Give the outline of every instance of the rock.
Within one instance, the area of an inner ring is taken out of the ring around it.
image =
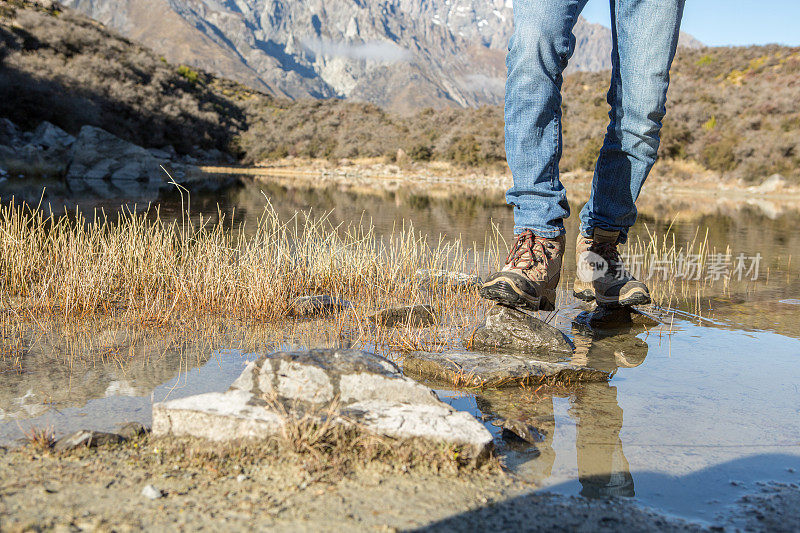
[[[238,483],[242,483],[245,481],[249,479],[249,477],[243,474],[239,474],[236,479]]]
[[[167,161],[171,159],[172,155],[167,151],[155,148],[148,148],[147,151],[154,157],[160,160]]]
[[[128,440],[141,436],[147,433],[150,430],[142,424],[138,422],[129,422],[122,425],[117,432],[123,439]]]
[[[644,328],[649,328],[656,327],[662,323],[659,320],[648,314],[631,307],[620,307],[596,306],[594,309],[580,313],[573,321],[573,324],[584,329],[602,331],[602,330],[629,329],[636,326]]]
[[[304,296],[296,298],[291,304],[289,311],[290,316],[301,317],[306,317],[320,315],[331,314],[351,307],[351,303],[345,300],[332,297],[328,295],[314,295],[312,296]]]
[[[278,352],[265,356],[250,364],[225,393],[211,393],[155,404],[153,408],[153,432],[154,436],[175,435],[189,435],[217,441],[228,441],[247,438],[262,439],[277,434],[293,417],[302,415],[324,417],[333,408],[333,423],[358,424],[362,429],[395,438],[417,437],[457,444],[464,447],[464,453],[478,460],[485,458],[491,449],[492,437],[482,424],[467,413],[459,412],[439,400],[431,389],[403,375],[395,364],[380,356],[357,350],[318,349],[308,351]]]
[[[405,372],[438,382],[442,382],[457,386],[470,387],[515,387],[531,384],[551,383],[568,384],[579,382],[589,382],[606,381],[611,377],[610,373],[592,368],[575,365],[565,361],[544,361],[521,355],[501,355],[464,351],[450,351],[442,353],[422,352],[413,352],[405,356],[404,367]]]
[[[413,305],[400,307],[384,309],[369,317],[375,324],[387,327],[394,327],[400,325],[408,324],[415,327],[424,327],[434,325],[439,322],[439,316],[433,306],[429,305]]]
[[[13,122],[6,118],[0,118],[0,144],[12,146],[19,142],[21,133],[18,127]]]
[[[752,192],[765,193],[775,192],[786,187],[786,180],[779,174],[774,174],[764,180],[760,185],[749,188]]]
[[[87,447],[87,448],[119,443],[123,442],[127,439],[118,434],[87,430],[79,430],[79,431],[58,439],[54,445],[54,451],[66,451],[75,449],[81,447]]]
[[[470,289],[479,287],[482,282],[481,278],[477,276],[464,273],[444,270],[425,270],[421,269],[416,272],[416,276],[420,279],[421,286],[428,289],[441,288]]]
[[[473,330],[469,328],[465,331],[463,340],[468,349],[526,354],[539,353],[571,353],[573,347],[569,339],[559,330],[532,316],[513,308],[497,305],[487,312],[485,322]]]
[[[76,140],[74,136],[71,135],[62,129],[44,120],[35,130],[29,144],[40,147],[48,151],[57,152],[65,156],[68,150]]]
[[[165,175],[160,166],[160,161],[143,148],[123,140],[99,128],[91,126],[83,126],[71,149],[72,159],[66,174],[67,180],[151,181],[163,181]]]
[[[141,490],[141,495],[151,500],[159,499],[159,498],[163,497],[163,492],[152,485],[148,484]]]

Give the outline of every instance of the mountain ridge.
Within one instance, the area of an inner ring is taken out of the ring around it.
[[[374,3],[361,0],[87,0],[67,0],[63,2],[162,54],[171,62],[189,64],[273,95],[294,98],[342,98],[367,102],[398,110],[412,110],[422,106],[440,107],[446,105],[466,107],[501,103],[503,96],[505,46],[513,28],[511,0],[382,0]],[[610,29],[581,19],[575,29],[578,46],[568,72],[606,70],[610,65]],[[697,42],[688,37],[683,40],[694,46]]]

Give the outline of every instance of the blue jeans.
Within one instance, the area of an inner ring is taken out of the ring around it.
[[[607,96],[610,121],[595,168],[590,198],[580,214],[581,233],[588,238],[595,227],[620,231],[619,242],[626,242],[628,229],[637,220],[635,201],[656,158],[669,81],[669,70],[675,54],[685,0],[610,0],[613,40],[611,85]],[[563,219],[571,214],[565,190],[559,179],[559,163],[562,152],[561,94],[562,74],[575,48],[573,29],[587,0],[514,0],[515,30],[509,46],[505,107],[505,137],[507,160],[513,174],[514,186],[507,192],[506,201],[514,207],[515,234],[530,229],[536,235],[554,237],[564,233]]]

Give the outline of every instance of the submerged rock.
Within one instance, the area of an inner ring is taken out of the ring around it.
[[[406,373],[436,381],[464,387],[516,387],[529,384],[551,383],[566,384],[581,382],[607,381],[611,377],[610,373],[592,368],[580,366],[564,361],[541,361],[530,356],[516,355],[503,355],[464,351],[449,351],[444,353],[422,352],[413,352],[407,355],[404,362],[404,369]]]
[[[464,336],[464,343],[469,349],[527,354],[540,353],[571,353],[573,348],[569,339],[559,330],[532,316],[513,308],[497,305],[487,312],[485,322],[476,328],[466,330]]]
[[[470,289],[478,287],[482,282],[481,278],[475,275],[452,271],[442,270],[425,270],[421,269],[416,272],[416,276],[420,279],[421,287],[430,289],[442,287],[447,287],[459,289]]]
[[[289,311],[290,316],[301,317],[307,317],[331,314],[351,307],[351,303],[345,300],[332,297],[328,295],[314,295],[310,296],[304,296],[296,298],[291,304]]]
[[[437,324],[440,317],[432,305],[413,305],[394,308],[390,308],[382,310],[369,318],[378,325],[389,327],[394,327],[400,325],[408,324],[415,327],[425,327]]]
[[[539,429],[522,420],[510,419],[504,419],[493,424],[502,428],[502,437],[507,440],[520,440],[532,444],[538,443],[544,441],[545,437]]]
[[[118,434],[87,430],[80,430],[59,439],[54,443],[54,450],[59,451],[67,451],[82,447],[88,448],[124,442],[126,439]]]
[[[262,439],[278,433],[296,417],[309,416],[324,418],[332,416],[335,423],[359,425],[362,429],[395,438],[420,438],[463,445],[465,454],[478,460],[485,459],[492,446],[492,437],[482,424],[467,413],[459,412],[439,400],[431,389],[404,376],[395,364],[380,356],[357,350],[318,349],[308,351],[278,352],[265,356],[249,365],[227,392],[203,394],[156,404],[153,408],[153,435],[195,436],[217,441],[226,441],[251,438]]]

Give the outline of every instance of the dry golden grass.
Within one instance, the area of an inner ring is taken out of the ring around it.
[[[110,217],[99,211],[91,221],[79,213],[58,215],[11,202],[0,209],[0,359],[16,359],[22,351],[16,331],[21,323],[58,319],[67,330],[71,324],[109,321],[127,327],[204,333],[222,320],[254,328],[269,325],[280,328],[284,337],[293,337],[304,329],[326,330],[331,344],[363,347],[388,356],[414,350],[441,351],[459,341],[463,328],[474,327],[490,304],[480,299],[475,289],[465,289],[443,283],[425,287],[417,270],[441,270],[483,274],[494,269],[506,254],[507,243],[494,227],[489,229],[484,243],[467,245],[460,240],[432,240],[409,225],[397,228],[388,236],[377,235],[373,226],[358,220],[348,227],[334,226],[326,215],[299,214],[282,221],[268,202],[254,225],[241,224],[219,212],[215,218],[191,215],[188,197],[182,220],[164,220],[156,209],[143,212],[123,211]],[[629,243],[628,253],[643,257],[642,272],[648,272],[653,258],[666,259],[666,279],[648,278],[654,302],[662,306],[698,307],[703,297],[721,294],[735,284],[729,276],[716,281],[674,279],[682,257],[693,255],[704,270],[713,253],[704,234],[681,246],[654,233],[648,239]],[[367,317],[386,307],[430,303],[441,319],[437,328],[387,327],[373,324]],[[292,302],[301,295],[325,294],[351,302],[350,308],[318,321],[290,319]],[[569,304],[572,273],[565,272],[560,305]]]
[[[427,299],[443,310],[453,306],[452,298],[439,298],[455,291],[445,287],[432,291],[440,294],[425,294],[414,274],[419,269],[476,270],[491,261],[491,253],[468,253],[460,243],[431,242],[412,227],[399,228],[389,239],[376,237],[371,226],[355,224],[348,228],[333,227],[324,215],[316,219],[303,212],[283,222],[268,204],[253,228],[227,220],[220,214],[220,221],[212,224],[207,219],[184,216],[182,221],[164,221],[156,210],[139,213],[124,210],[112,218],[100,212],[91,222],[80,215],[55,215],[13,203],[0,208],[0,295],[3,307],[78,318],[94,315],[126,315],[145,321],[167,321],[177,316],[221,315],[275,322],[287,317],[292,300],[301,295],[326,294],[348,300],[361,310],[381,307],[394,302],[419,303]],[[465,264],[470,255],[474,264]]]

